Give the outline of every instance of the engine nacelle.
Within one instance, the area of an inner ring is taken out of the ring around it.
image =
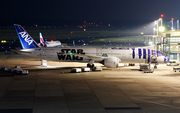
[[[161,56],[157,57],[157,62],[160,63],[167,63],[169,60],[169,58],[165,56]]]
[[[100,62],[106,67],[113,68],[117,68],[119,64],[120,60],[119,58],[115,57],[111,58],[106,58],[102,60],[104,61]]]

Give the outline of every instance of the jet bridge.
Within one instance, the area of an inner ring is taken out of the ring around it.
[[[161,54],[162,54],[168,57],[169,59],[170,55],[170,34],[164,34],[166,33],[156,36],[158,35],[144,35],[144,44],[145,46],[149,46],[149,48],[156,50],[156,54],[159,56],[161,56]]]

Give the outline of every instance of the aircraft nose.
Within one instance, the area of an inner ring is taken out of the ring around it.
[[[157,61],[160,63],[165,63],[169,61],[169,58],[166,56],[159,56],[158,58],[157,56]]]

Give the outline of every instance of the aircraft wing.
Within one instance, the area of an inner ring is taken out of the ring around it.
[[[32,52],[21,51],[12,49],[10,50],[12,51],[19,54],[24,53],[32,54]]]
[[[90,59],[99,58],[103,58],[100,56],[95,56],[83,54],[72,54],[74,55],[82,57],[86,57]]]

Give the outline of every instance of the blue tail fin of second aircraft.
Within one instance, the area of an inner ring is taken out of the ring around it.
[[[25,49],[34,48],[39,48],[38,44],[37,44],[33,38],[25,31],[21,25],[14,24],[16,30],[19,38],[22,46],[24,50]]]

